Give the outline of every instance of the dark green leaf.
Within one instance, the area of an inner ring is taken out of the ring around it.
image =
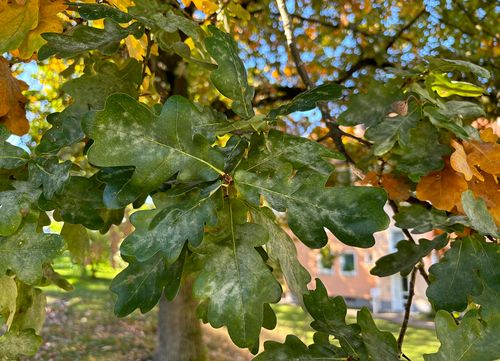
[[[415,234],[420,234],[428,232],[434,229],[440,229],[448,232],[461,231],[464,229],[461,225],[456,225],[456,223],[464,224],[466,218],[462,216],[456,216],[448,217],[445,211],[441,211],[434,208],[427,209],[421,205],[415,204],[409,205],[411,206],[400,207],[399,212],[393,217],[396,222],[396,226],[403,229],[411,229],[411,232]]]
[[[57,55],[63,58],[71,57],[90,50],[97,50],[106,55],[112,55],[117,51],[120,45],[120,41],[130,35],[140,36],[141,32],[141,27],[139,23],[132,23],[128,28],[123,28],[114,20],[108,18],[104,20],[104,29],[95,28],[83,25],[79,25],[70,31],[62,34],[54,33],[44,33],[42,36],[48,43],[41,47],[38,53],[39,60],[43,60],[48,58],[53,55]]]
[[[408,144],[408,136],[411,129],[415,128],[420,118],[420,109],[416,107],[412,107],[407,115],[400,115],[391,118],[387,117],[382,121],[368,128],[365,134],[365,138],[373,142],[374,142],[373,152],[376,156],[380,156],[391,150],[395,143],[398,142],[403,145]]]
[[[369,272],[372,274],[381,277],[385,277],[400,272],[404,276],[408,275],[417,263],[434,249],[442,249],[448,242],[448,238],[446,233],[443,233],[430,241],[426,239],[420,239],[416,245],[414,242],[407,240],[403,240],[397,243],[397,252],[384,256],[376,261],[376,266]]]
[[[179,287],[183,269],[185,257],[185,251],[176,261],[168,267],[162,254],[158,253],[148,260],[144,262],[139,262],[135,259],[131,259],[129,265],[113,279],[110,289],[119,296],[114,311],[117,316],[123,317],[131,313],[138,307],[142,313],[150,311],[158,302],[165,289],[165,296],[171,301],[177,293]]]
[[[357,324],[346,324],[347,307],[344,300],[341,296],[330,298],[324,285],[319,279],[316,279],[316,289],[304,295],[304,303],[309,313],[315,320],[310,324],[315,330],[335,336],[339,341],[340,345],[345,352],[356,359],[366,360],[366,350],[360,335],[360,329]]]
[[[391,83],[383,85],[378,82],[372,82],[369,86],[367,92],[353,95],[348,105],[348,109],[339,116],[338,120],[341,125],[351,126],[359,124],[364,124],[367,128],[378,123],[390,112],[391,106],[394,102],[402,100],[404,96],[399,86]]]
[[[29,284],[35,284],[40,281],[42,274],[42,263],[51,262],[53,258],[59,254],[63,245],[62,239],[59,235],[38,233],[36,231],[36,224],[31,220],[25,222],[17,232],[7,237],[0,237],[0,273],[3,274],[8,270],[13,271],[20,280]]]
[[[225,96],[233,101],[231,108],[237,114],[247,120],[255,115],[252,107],[252,102],[254,94],[254,88],[248,85],[247,74],[243,63],[238,56],[238,48],[236,43],[231,36],[213,26],[209,26],[211,36],[205,39],[205,44],[209,53],[217,63],[218,69],[211,72],[211,79],[216,88]]]
[[[267,208],[261,208],[259,209],[251,207],[250,209],[253,220],[266,228],[269,234],[269,240],[266,245],[266,249],[270,259],[277,261],[280,267],[284,277],[290,290],[302,304],[302,297],[307,291],[307,285],[311,279],[308,271],[302,266],[297,258],[297,251],[293,241],[283,229],[275,221],[275,217],[271,210]]]
[[[263,304],[268,303],[273,303],[279,300],[281,293],[281,288],[255,248],[265,243],[268,239],[268,234],[262,226],[252,223],[246,223],[246,208],[236,201],[232,200],[225,203],[227,217],[220,226],[223,232],[220,236],[218,244],[213,246],[209,253],[208,258],[195,282],[194,289],[195,296],[208,302],[206,314],[211,325],[216,328],[225,325],[233,342],[240,347],[253,347],[258,340],[263,321]]]
[[[498,336],[500,333],[500,316],[498,313],[493,317],[489,318],[487,322],[481,321],[477,310],[470,310],[465,315],[459,325],[456,324],[454,319],[447,311],[438,311],[435,319],[437,336],[442,343],[437,353],[423,355],[426,361],[492,361],[500,359],[500,340]]]
[[[431,283],[426,292],[427,296],[433,305],[435,309],[442,309],[450,311],[461,311],[465,309],[468,303],[467,300],[469,296],[477,296],[481,294],[483,290],[483,283],[488,286],[496,290],[500,290],[500,256],[497,245],[492,243],[487,243],[479,236],[470,236],[456,240],[439,263],[433,265],[430,269]]]
[[[475,198],[473,193],[470,189],[462,193],[461,200],[464,211],[468,217],[471,223],[472,227],[480,233],[484,235],[490,235],[494,237],[500,237],[497,227],[492,217],[488,211],[485,201],[481,198]]]
[[[394,149],[395,156],[392,158],[397,162],[396,169],[401,172],[408,175],[411,180],[415,182],[419,181],[420,177],[426,175],[431,172],[442,168],[444,164],[442,157],[450,152],[449,147],[439,143],[438,135],[434,127],[428,121],[421,121],[416,127],[410,130],[408,140],[406,144]]]
[[[446,115],[439,109],[433,106],[427,106],[423,109],[425,116],[426,114],[432,124],[437,127],[446,129],[452,132],[456,135],[463,139],[468,139],[469,137],[468,133],[462,126],[461,122],[457,122],[450,118]]]
[[[269,117],[274,118],[278,116],[288,115],[288,114],[299,111],[307,111],[315,108],[318,102],[335,100],[341,97],[344,87],[335,83],[327,83],[306,91],[293,98],[290,102],[273,110],[269,113]]]
[[[125,94],[114,94],[107,99],[105,110],[94,113],[87,124],[86,132],[94,141],[88,152],[89,161],[96,166],[106,167],[135,166],[135,171],[130,180],[121,189],[121,196],[114,204],[125,205],[132,202],[140,195],[157,189],[167,180],[177,174],[178,182],[203,181],[213,181],[223,174],[223,156],[211,147],[207,140],[198,134],[192,134],[192,125],[198,119],[190,117],[196,109],[186,98],[178,96],[170,97],[164,106],[161,115],[157,116],[142,104]],[[113,145],[113,151],[109,152],[109,144]]]
[[[288,335],[283,344],[273,341],[266,341],[264,344],[265,351],[263,352],[253,359],[253,361],[296,361],[319,360],[313,356],[306,345],[297,337],[293,335]]]
[[[365,306],[357,314],[357,322],[361,330],[362,338],[368,352],[368,353],[372,360],[381,360],[388,361],[399,360],[399,353],[396,340],[390,332],[378,330],[369,311]]]
[[[23,149],[19,147],[13,145],[5,141],[0,141],[0,168],[7,169],[13,169],[21,166],[27,163],[29,158],[29,154]]]
[[[29,169],[30,179],[35,186],[43,185],[43,193],[46,199],[51,199],[56,193],[60,193],[69,178],[69,172],[72,162],[67,161],[60,163],[58,157],[52,157],[48,158],[38,158],[29,163]]]
[[[447,72],[454,71],[469,72],[481,77],[488,79],[490,78],[490,72],[486,69],[470,62],[461,60],[444,59],[436,58],[430,58],[426,60],[428,60],[430,69],[437,72]]]
[[[132,214],[131,221],[136,230],[125,239],[120,247],[122,255],[135,257],[140,262],[144,262],[160,251],[168,264],[173,263],[178,257],[186,242],[188,242],[193,246],[197,246],[202,242],[205,225],[215,225],[217,220],[214,202],[211,196],[220,186],[218,182],[205,189],[199,189],[179,195],[174,192],[158,193],[153,196],[158,209],[138,212]]]
[[[77,10],[82,18],[86,20],[94,20],[106,18],[110,18],[119,23],[126,23],[132,20],[134,18],[128,14],[123,12],[116,8],[102,4],[92,4],[86,3],[72,2],[71,5],[78,8]]]

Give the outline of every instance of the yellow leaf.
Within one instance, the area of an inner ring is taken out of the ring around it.
[[[3,9],[0,13],[0,54],[18,48],[30,31],[36,27],[38,22],[38,10],[39,12],[38,0],[26,0],[25,4],[21,4],[9,2],[3,5]]]
[[[480,137],[484,142],[491,143],[496,143],[498,139],[498,137],[494,132],[492,128],[486,128],[480,131]]]
[[[209,0],[192,0],[198,10],[200,10],[205,13],[205,14],[210,15],[217,11],[219,7],[217,3],[213,1]]]
[[[69,7],[65,4],[65,0],[40,0],[39,7],[38,26],[29,32],[19,48],[19,56],[23,59],[30,58],[40,47],[47,42],[41,37],[42,33],[50,32],[61,33],[63,30],[63,25],[61,19],[58,18],[57,14],[63,11]]]
[[[13,134],[20,135],[26,134],[29,129],[29,124],[25,114],[25,104],[28,100],[23,96],[22,91],[27,89],[27,85],[21,81],[12,76],[8,62],[2,57],[0,57],[0,123],[6,126]]]
[[[468,189],[468,185],[464,178],[458,173],[447,163],[442,171],[432,173],[424,177],[422,177],[416,188],[416,195],[418,199],[431,202],[434,207],[442,210],[451,211],[456,205],[460,203],[462,192]]]
[[[187,7],[191,4],[191,0],[182,0],[183,5],[186,7]]]
[[[456,141],[452,140],[451,144],[455,150],[452,154],[450,158],[450,163],[452,168],[458,172],[463,174],[466,180],[468,181],[472,180],[473,172],[467,161],[467,156],[462,145]]]
[[[142,61],[145,55],[147,44],[147,39],[146,35],[143,35],[140,39],[136,39],[136,38],[132,36],[128,36],[125,40],[125,44],[127,48],[130,57],[134,58],[139,61]]]

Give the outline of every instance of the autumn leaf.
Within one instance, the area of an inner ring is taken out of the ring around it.
[[[13,77],[10,68],[8,61],[1,57],[0,58],[0,99],[2,100],[0,103],[0,123],[7,127],[10,131],[12,133],[16,135],[22,135],[27,133],[29,129],[29,124],[25,114],[25,104],[28,100],[23,96],[22,91],[28,88],[27,84]]]
[[[449,163],[446,163],[445,167],[440,171],[432,173],[426,176],[422,177],[416,188],[416,195],[418,199],[431,202],[434,207],[441,210],[451,211],[461,200],[461,193],[469,188],[464,178],[451,167]]]
[[[0,54],[18,48],[30,31],[36,27],[38,22],[39,0],[27,0],[23,3],[18,2],[7,2],[0,14]]]
[[[182,2],[186,7],[190,5],[192,1],[197,9],[202,11],[203,12],[208,15],[212,14],[216,11],[218,10],[218,6],[216,2],[209,0],[182,0]]]
[[[480,137],[484,142],[491,143],[496,143],[498,139],[498,137],[494,132],[492,128],[486,128],[480,131]]]
[[[473,192],[476,197],[480,197],[485,201],[488,211],[492,215],[494,220],[496,224],[500,226],[500,185],[496,183],[494,177],[488,174],[483,174],[484,182],[474,178],[468,184],[469,189]]]
[[[500,174],[500,145],[496,143],[490,143],[475,141],[469,142],[464,142],[464,148],[467,155],[467,160],[469,164],[474,167],[477,166],[483,171],[490,174],[495,175]]]
[[[378,187],[382,187],[387,193],[389,198],[394,201],[399,202],[406,200],[410,197],[410,190],[409,185],[405,179],[400,177],[397,177],[391,174],[384,174],[380,175],[375,172],[371,171],[366,174],[364,179],[359,183],[362,185],[372,185]]]
[[[38,21],[37,26],[28,33],[19,47],[19,57],[23,59],[29,59],[46,41],[41,36],[42,33],[50,32],[53,33],[61,33],[63,30],[62,20],[58,18],[57,14],[65,10],[67,6],[64,0],[40,0],[39,6]]]
[[[458,172],[463,174],[466,180],[468,181],[472,180],[473,172],[471,168],[468,163],[467,156],[463,147],[461,144],[454,140],[452,140],[451,145],[455,150],[450,157],[450,163],[452,168]]]

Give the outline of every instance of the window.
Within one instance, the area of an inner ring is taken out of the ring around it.
[[[356,275],[356,258],[354,253],[343,253],[340,258],[340,271],[342,275]]]
[[[316,258],[317,270],[319,275],[332,275],[333,273],[333,268],[330,264],[329,268],[325,263],[323,257],[321,253],[319,253]]]

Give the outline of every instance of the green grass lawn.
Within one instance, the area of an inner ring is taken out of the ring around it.
[[[115,297],[109,290],[109,282],[120,271],[103,264],[99,267],[96,280],[86,276],[82,277],[80,267],[72,265],[67,258],[60,258],[54,268],[74,285],[74,290],[67,292],[53,286],[45,287],[48,297],[47,318],[42,334],[44,342],[37,356],[22,360],[65,361],[143,361],[150,360],[155,348],[156,336],[156,314],[155,309],[144,316],[137,311],[122,319],[118,319],[113,313]],[[312,343],[313,330],[309,326],[311,319],[300,307],[291,305],[273,305],[278,318],[278,325],[276,330],[263,332],[262,338],[283,340],[287,334],[295,334],[306,343]],[[209,327],[205,329],[205,340],[211,360],[218,361],[251,360],[252,356],[243,349],[240,353],[232,346],[225,330],[211,334]],[[439,347],[433,331],[409,327],[405,341],[404,352],[412,361],[423,360],[421,354],[433,352]],[[376,320],[378,328],[392,332],[397,337],[400,325],[382,320]],[[348,322],[355,322],[354,318],[348,317]]]

